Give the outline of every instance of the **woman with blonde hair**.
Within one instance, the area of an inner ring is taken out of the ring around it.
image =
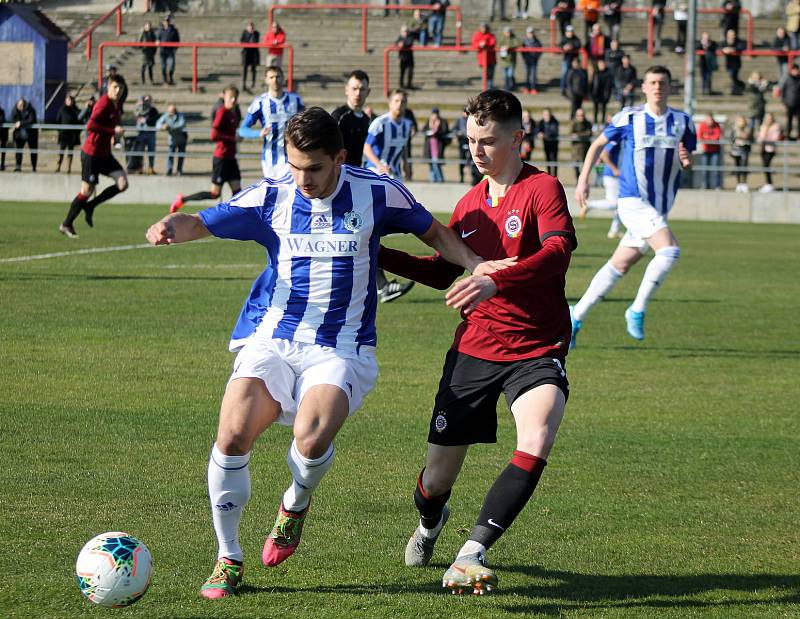
[[[753,131],[744,115],[737,115],[729,134],[730,148],[730,153],[734,161],[736,178],[736,192],[747,193],[749,190],[747,183],[747,169],[749,156],[753,140]]]
[[[760,192],[765,193],[774,191],[774,187],[772,183],[772,173],[769,167],[776,153],[777,147],[777,142],[783,140],[783,133],[780,125],[775,119],[773,113],[767,113],[759,130],[757,140],[761,147],[761,153],[762,163],[765,169],[766,184],[759,189]]]

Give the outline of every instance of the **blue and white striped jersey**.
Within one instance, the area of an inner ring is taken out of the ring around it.
[[[684,112],[670,108],[659,118],[644,105],[625,109],[616,114],[603,133],[611,141],[624,142],[620,180],[620,199],[634,197],[644,200],[662,214],[668,213],[672,207],[680,182],[680,166],[678,146],[682,142],[690,153],[696,148],[696,131],[690,116]]]
[[[243,126],[249,128],[259,122],[262,127],[271,129],[263,138],[262,157],[262,167],[265,177],[276,179],[281,178],[289,172],[284,139],[284,132],[286,124],[291,117],[305,108],[300,96],[291,92],[284,92],[282,97],[276,99],[265,93],[255,98],[248,109]]]
[[[253,284],[232,335],[229,349],[237,351],[256,330],[267,330],[269,337],[322,345],[347,350],[376,345],[375,317],[377,304],[376,275],[380,236],[400,232],[421,235],[430,228],[434,218],[399,182],[363,169],[343,165],[335,192],[325,200],[304,198],[290,177],[281,181],[266,179],[241,191],[229,201],[198,213],[213,236],[242,240],[254,240],[266,248],[267,266]]]
[[[413,125],[410,119],[403,118],[398,122],[392,120],[390,113],[386,113],[373,120],[369,127],[366,143],[370,145],[379,160],[386,162],[390,169],[393,176],[402,178],[401,164],[403,151],[406,146],[411,135]],[[368,168],[374,169],[374,165],[367,160],[366,164]]]

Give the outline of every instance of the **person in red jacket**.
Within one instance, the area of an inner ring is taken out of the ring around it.
[[[702,148],[702,158],[703,164],[706,168],[704,172],[704,189],[717,189],[721,188],[721,175],[720,171],[721,159],[721,148],[719,142],[722,138],[722,128],[719,123],[715,120],[712,113],[708,113],[704,120],[697,125],[697,136]]]
[[[278,22],[273,22],[270,31],[265,34],[263,42],[271,46],[267,49],[267,66],[281,67],[284,50],[282,46],[286,44],[286,35]]]
[[[59,227],[59,231],[69,238],[79,238],[73,223],[83,209],[87,225],[92,228],[94,209],[100,204],[112,198],[128,188],[127,176],[124,169],[111,153],[112,139],[116,136],[121,137],[124,131],[120,125],[122,107],[120,98],[123,91],[124,81],[121,76],[113,75],[108,78],[106,94],[102,95],[94,106],[86,128],[87,136],[81,150],[81,189],[71,203],[67,216]],[[111,177],[115,183],[90,200],[98,182],[100,174]]]
[[[490,90],[493,86],[493,80],[496,63],[496,36],[492,34],[488,23],[482,22],[480,25],[479,30],[475,32],[472,38],[472,49],[477,50],[477,56],[478,66],[486,69],[487,83],[486,88]]]
[[[429,428],[426,465],[418,477],[414,498],[421,519],[406,548],[405,565],[422,567],[430,562],[436,541],[450,513],[447,502],[471,444],[496,442],[496,405],[503,392],[517,427],[516,450],[489,490],[471,534],[443,578],[443,586],[457,592],[487,593],[497,585],[496,573],[486,566],[485,553],[513,523],[532,495],[545,466],[570,394],[565,365],[571,330],[569,310],[565,295],[565,274],[577,242],[563,187],[556,178],[522,161],[518,155],[523,136],[521,103],[511,92],[488,89],[467,104],[467,134],[473,162],[485,177],[457,203],[449,225],[472,251],[487,260],[468,277],[457,282],[445,297],[448,305],[461,311],[463,319],[447,354]],[[463,272],[440,257],[418,257],[381,247],[379,265],[392,272],[443,290]]]
[[[239,92],[237,86],[229,85],[223,92],[223,105],[218,107],[212,124],[211,139],[217,143],[212,159],[213,163],[212,169],[211,190],[194,193],[186,196],[179,194],[170,206],[170,214],[178,211],[186,202],[202,200],[215,200],[220,196],[223,185],[227,182],[234,196],[241,188],[241,175],[236,156],[238,136],[237,132],[240,120],[240,116],[237,109],[237,104]]]

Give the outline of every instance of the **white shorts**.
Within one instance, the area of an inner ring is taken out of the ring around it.
[[[647,239],[661,229],[668,227],[667,218],[656,210],[653,206],[639,198],[630,197],[618,199],[618,214],[621,221],[627,230],[620,242],[621,246],[638,249],[645,253],[649,247]]]
[[[287,162],[279,163],[273,166],[270,162],[263,159],[261,161],[262,171],[264,178],[278,179],[281,178],[290,172],[290,168]]]
[[[257,333],[249,339],[237,355],[229,382],[238,378],[261,378],[270,394],[282,408],[277,423],[292,426],[304,395],[311,387],[322,384],[339,386],[349,398],[349,414],[353,414],[360,406],[365,396],[374,388],[378,375],[378,367],[373,347],[362,347],[359,353],[343,351],[320,345],[263,337]]]

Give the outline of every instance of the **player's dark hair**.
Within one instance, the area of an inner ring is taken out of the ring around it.
[[[223,91],[223,93],[228,92],[232,92],[238,99],[239,91],[238,87],[232,84],[229,84]]]
[[[125,85],[125,81],[122,76],[118,74],[114,74],[106,77],[107,84],[113,83],[117,83],[122,89]]]
[[[287,123],[285,131],[285,141],[304,153],[316,150],[323,150],[327,155],[334,157],[344,148],[342,135],[337,122],[327,111],[320,107],[311,107],[294,115]]]
[[[269,74],[271,72],[276,72],[282,76],[285,74],[280,66],[268,66],[265,71],[265,75]]]
[[[522,107],[519,99],[508,91],[497,89],[489,89],[481,93],[476,97],[469,100],[466,109],[468,114],[474,117],[477,123],[482,126],[491,121],[511,127],[515,130],[522,127]]]
[[[649,74],[666,75],[669,82],[671,82],[671,78],[672,79],[670,70],[666,67],[662,65],[653,65],[646,70],[643,75],[643,78]]]
[[[347,81],[353,78],[363,82],[369,83],[369,78],[367,73],[362,70],[358,69],[352,71],[348,76]]]

